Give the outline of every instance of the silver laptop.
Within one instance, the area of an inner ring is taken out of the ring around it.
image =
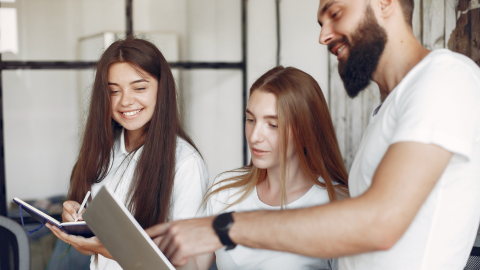
[[[173,266],[142,228],[120,200],[116,198],[113,192],[108,188],[103,186],[93,200],[89,203],[88,207],[83,216],[89,227],[123,269],[137,269],[176,270]]]

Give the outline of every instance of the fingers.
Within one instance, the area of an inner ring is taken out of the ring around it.
[[[63,239],[58,235],[56,230],[54,228],[54,226],[53,226],[48,223],[45,225],[45,226],[51,230],[54,235],[58,238],[63,241]]]
[[[86,246],[85,243],[89,238],[88,239],[83,237],[74,235],[70,235],[65,232],[59,228],[53,225],[49,224],[46,225],[58,238],[66,243],[70,244],[73,246],[82,246],[80,247]]]
[[[192,236],[186,231],[192,228],[185,227],[181,227],[182,224],[177,227],[175,225],[170,228],[165,235],[165,236],[169,241],[164,253],[165,255],[170,261],[174,266],[182,266],[188,263],[188,258],[198,254],[195,251],[191,249],[193,242],[191,242]]]
[[[59,235],[57,231],[55,226],[53,226],[48,223],[45,226],[51,230],[54,235],[58,238],[63,241],[62,237]]]
[[[163,230],[156,228],[156,232],[163,233],[163,238],[158,245],[160,249],[171,262],[175,266],[181,266],[187,263],[189,257],[212,252],[222,247],[222,245],[212,227],[213,217],[208,217],[208,218],[185,220],[171,222],[168,228],[166,227],[162,228]],[[155,234],[151,230],[150,234]]]
[[[80,207],[80,205],[78,202],[72,201],[65,201],[63,204],[63,209],[62,218],[63,222],[73,222],[77,216],[77,212]]]
[[[83,218],[83,216],[82,216],[85,211],[86,211],[86,206],[79,215],[78,213],[78,221],[84,221]]]
[[[86,238],[80,236],[70,235],[66,233],[54,225],[46,224],[47,227],[51,230],[54,235],[64,242],[74,247],[76,250],[85,255],[92,255],[95,253],[99,253],[95,251],[104,247],[96,237]]]
[[[177,266],[182,266],[186,264],[188,262],[188,258],[183,256],[179,253],[181,252],[176,252],[178,253],[175,253],[174,257],[171,258],[170,261],[173,265],[179,267]]]
[[[83,216],[83,214],[86,210],[86,208],[83,208],[82,212],[80,214],[76,214],[78,219],[78,221],[84,221],[83,218],[82,214]]]
[[[146,229],[145,232],[152,238],[158,237],[164,235],[168,229],[169,229],[172,224],[172,222],[168,222],[170,223],[166,223],[158,224]]]
[[[46,224],[46,225],[54,234],[56,236],[61,240],[68,244],[75,245],[79,242],[80,242],[83,237],[70,235],[66,233],[57,227],[53,225],[49,224]]]
[[[160,236],[152,239],[155,244],[155,245],[160,246],[160,244],[163,238],[163,236]]]
[[[164,254],[167,258],[170,258],[174,253],[177,248],[176,242],[172,241],[175,236],[175,234],[170,231],[168,231],[167,234],[165,234],[159,246],[160,249]]]
[[[160,234],[164,236],[155,237],[154,241],[167,258],[176,266],[182,266],[188,262],[187,257],[181,257],[172,262],[172,258],[176,258],[179,257],[180,251],[179,247],[181,243],[180,238],[181,238],[182,222],[172,222],[165,224],[160,224],[147,229],[148,230],[147,234],[151,235],[155,235]],[[166,226],[159,226],[164,225]]]
[[[167,246],[167,250],[165,250],[164,254],[171,262],[174,255],[178,254],[178,246],[174,243]]]

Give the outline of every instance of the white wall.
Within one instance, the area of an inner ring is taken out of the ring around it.
[[[8,71],[3,73],[5,145],[7,184],[7,197],[9,201],[15,196],[26,199],[44,197],[66,193],[71,169],[76,157],[78,146],[79,114],[78,71],[49,71]],[[206,160],[211,178],[221,172],[241,166],[243,161],[242,143],[243,139],[242,76],[239,70],[182,70],[177,78],[184,104],[186,127]],[[176,33],[179,38],[179,58],[184,61],[227,61],[236,62],[241,60],[241,1],[231,0],[134,0],[134,29],[139,32],[157,32]],[[18,8],[19,26],[20,56],[10,54],[3,58],[29,60],[76,60],[79,38],[107,31],[120,32],[125,30],[124,1],[106,0],[18,0],[13,6]],[[282,0],[281,5],[281,65],[295,66],[309,73],[317,80],[327,96],[328,92],[328,63],[325,48],[317,43],[320,28],[316,20],[317,0]],[[248,87],[260,76],[276,64],[275,0],[248,1],[248,76]]]
[[[237,70],[192,70],[183,72],[182,93],[185,102],[186,122],[188,130],[199,148],[207,163],[211,181],[220,172],[242,166],[243,160],[242,142],[243,138],[242,123],[243,116],[242,109],[242,72]],[[208,61],[237,62],[241,61],[241,1],[221,0],[203,0],[201,1],[189,1],[187,12],[188,38],[187,53],[184,60],[195,61]]]
[[[281,39],[281,59],[280,63],[285,66],[293,66],[302,70],[313,76],[319,84],[327,101],[328,101],[328,52],[327,47],[319,44],[320,27],[317,21],[317,13],[319,0],[282,0],[280,5]]]
[[[13,197],[19,197],[23,199],[43,198],[66,193],[68,188],[70,174],[77,155],[79,143],[79,111],[77,89],[78,70],[15,70],[17,71],[2,71],[3,108],[5,140],[6,185],[7,199],[10,203]],[[17,8],[19,49],[19,54],[6,53],[2,55],[3,60],[77,60],[77,46],[79,37],[108,30],[124,31],[124,1],[108,0],[101,1],[91,0],[16,0],[14,4],[2,3],[2,6]]]
[[[74,84],[76,77],[74,71],[17,70],[17,71],[2,71],[4,129],[7,201],[11,202],[12,197],[29,198],[43,197],[65,193],[77,146],[76,121],[77,116]],[[40,2],[19,0],[10,6],[17,8],[19,36],[19,54],[15,55],[8,53],[2,55],[4,60],[43,60],[47,58],[51,60],[70,59],[75,48],[70,31],[72,18],[64,11],[68,10],[69,2],[51,1]],[[56,7],[48,12],[43,13],[45,6]]]
[[[284,66],[294,66],[308,73],[314,77],[320,85],[327,99],[328,93],[328,56],[326,46],[322,46],[318,43],[318,39],[320,31],[316,16],[319,0],[282,0],[280,3],[280,30],[281,41],[280,64]],[[257,0],[248,2],[248,81],[250,86],[258,77],[276,65],[276,53],[277,45],[275,0]]]
[[[13,197],[18,197],[26,199],[51,196],[66,192],[70,173],[73,165],[77,150],[77,107],[75,89],[71,87],[70,81],[75,81],[76,75],[74,71],[25,71],[3,71],[3,104],[6,176],[6,183],[7,197],[10,202]]]

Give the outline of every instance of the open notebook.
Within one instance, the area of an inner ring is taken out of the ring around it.
[[[45,225],[46,222],[56,226],[64,231],[69,234],[77,235],[85,237],[90,237],[94,236],[93,232],[90,230],[85,221],[70,222],[66,222],[62,223],[45,213],[41,211],[27,203],[15,197],[13,201],[19,205],[22,223],[23,226],[23,210],[29,213],[31,216],[42,224],[40,227],[32,231],[26,231],[30,234],[38,230]]]
[[[95,197],[90,203],[88,208],[82,216],[92,230],[106,248],[123,269],[146,269],[173,270],[175,269],[172,265],[123,204],[108,187],[103,186]]]

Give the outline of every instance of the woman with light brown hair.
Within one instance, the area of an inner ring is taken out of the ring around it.
[[[347,175],[339,149],[335,133],[326,102],[318,83],[308,74],[295,68],[278,66],[272,69],[262,76],[252,85],[246,113],[245,131],[252,157],[249,165],[220,175],[215,181],[204,201],[207,206],[207,215],[217,215],[224,212],[239,211],[292,209],[328,203],[348,196]],[[238,245],[233,249],[223,248],[216,251],[214,256],[196,258],[198,269],[208,269],[215,256],[218,270],[251,269],[337,269],[336,260],[314,258],[283,252],[253,249]]]

